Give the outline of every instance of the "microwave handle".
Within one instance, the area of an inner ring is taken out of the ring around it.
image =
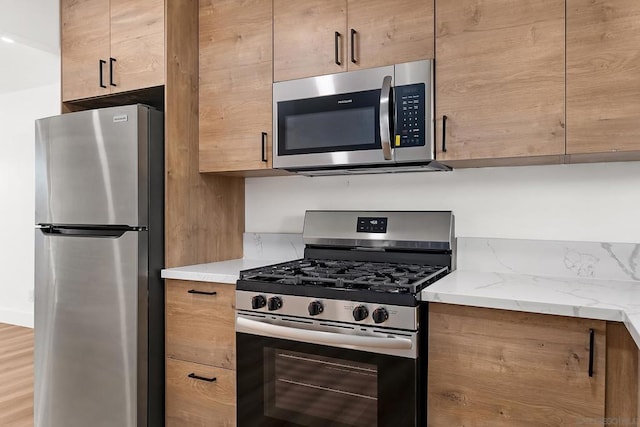
[[[381,143],[383,154],[385,160],[393,160],[393,149],[391,143],[390,103],[391,95],[391,88],[392,76],[385,76],[383,80],[380,98],[379,122]]]

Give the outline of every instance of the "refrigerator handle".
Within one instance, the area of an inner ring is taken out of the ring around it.
[[[41,232],[46,235],[53,236],[82,237],[101,238],[99,237],[110,238],[118,238],[128,231],[133,231],[133,229],[125,229],[121,228],[117,229],[98,229],[68,228],[49,226],[40,228]]]

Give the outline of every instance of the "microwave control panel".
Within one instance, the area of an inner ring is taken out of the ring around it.
[[[426,114],[425,109],[425,83],[420,83],[395,87],[396,117],[395,121],[396,125],[395,139],[394,143],[395,147],[402,147],[425,146],[425,118]]]

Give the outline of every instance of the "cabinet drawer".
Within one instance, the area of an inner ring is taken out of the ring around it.
[[[236,426],[236,394],[235,371],[208,366],[167,358],[166,369],[166,426],[209,427]]]
[[[201,282],[167,280],[166,285],[166,353],[168,357],[229,369],[235,369],[235,285]]]

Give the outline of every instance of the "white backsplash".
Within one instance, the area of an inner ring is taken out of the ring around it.
[[[302,240],[302,234],[296,233],[243,233],[243,258],[247,259],[286,260],[292,260],[304,257],[304,244]]]
[[[631,280],[640,281],[640,244],[624,243],[575,242],[559,241],[474,238],[458,238],[457,269],[484,272],[526,274],[544,276],[617,280]]]

